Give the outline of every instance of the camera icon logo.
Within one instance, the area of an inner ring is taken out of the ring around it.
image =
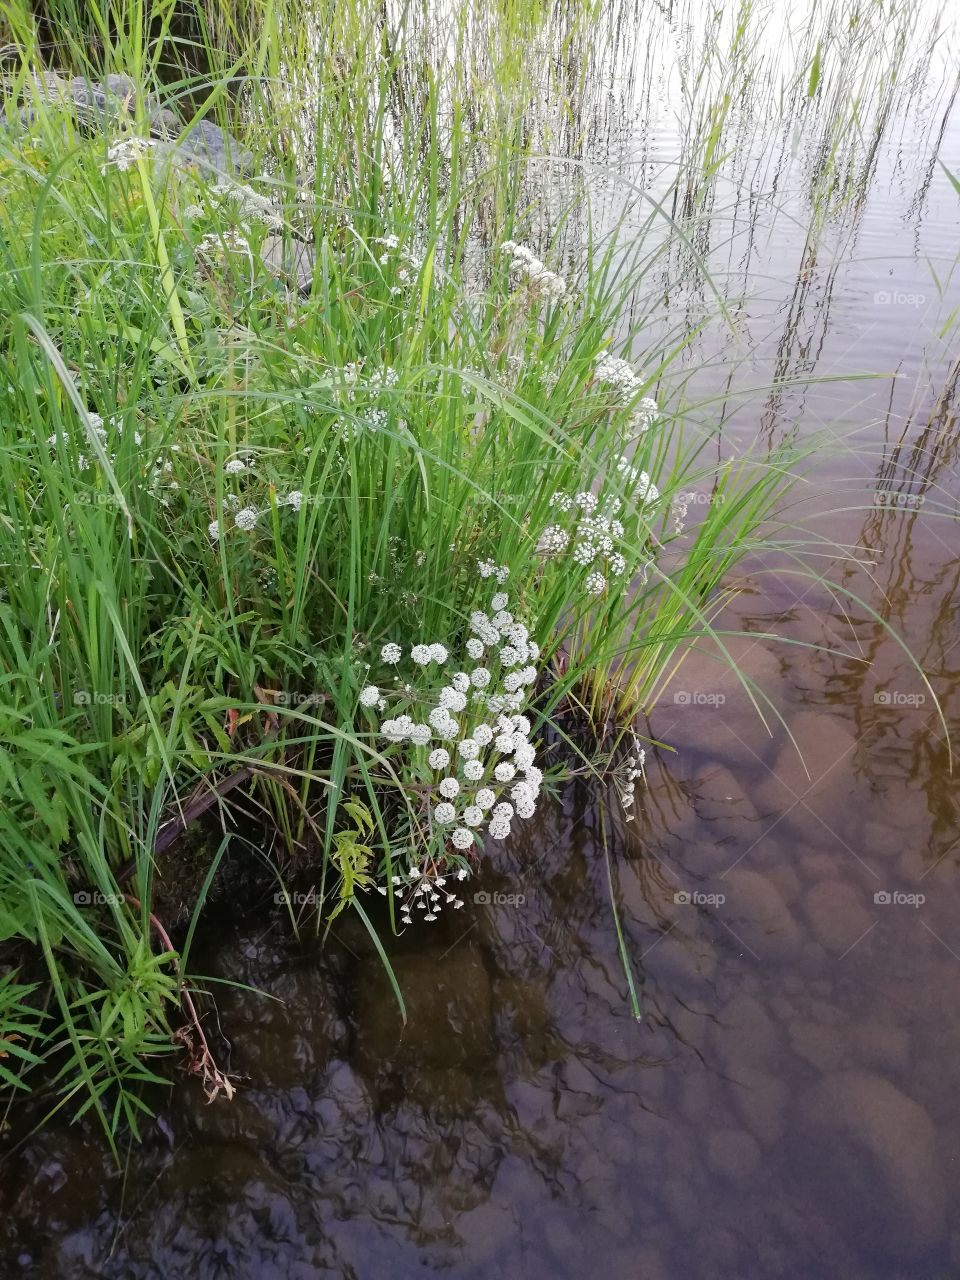
[[[85,690],[76,690],[73,695],[73,702],[75,706],[81,706],[90,705],[91,701],[91,696],[89,692]]]
[[[490,901],[490,894],[485,891],[479,891],[473,894],[473,902],[478,905],[489,905]]]
[[[889,905],[892,901],[890,891],[878,891],[874,893],[874,903],[878,905]]]
[[[681,890],[674,893],[674,903],[680,905],[689,905],[691,902],[691,894],[687,891]]]
[[[890,692],[881,690],[875,694],[875,704],[880,705],[890,705],[892,700]]]
[[[688,691],[675,691],[673,700],[675,705],[688,705],[690,702],[690,695]]]
[[[73,899],[74,904],[78,906],[88,906],[92,904],[92,896],[90,892],[85,890],[74,892]]]
[[[882,290],[874,293],[874,305],[889,305],[891,301],[890,291]]]

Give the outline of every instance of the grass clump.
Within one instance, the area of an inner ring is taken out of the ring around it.
[[[717,462],[711,429],[669,396],[671,356],[642,356],[642,316],[633,304],[663,238],[591,232],[577,261],[556,261],[550,238],[523,243],[533,220],[519,107],[512,114],[507,80],[492,138],[468,112],[467,88],[434,77],[400,15],[388,29],[378,8],[325,27],[321,53],[283,40],[294,10],[263,2],[258,41],[228,55],[211,40],[202,51],[210,74],[159,86],[154,74],[179,56],[163,9],[139,26],[122,5],[102,14],[97,61],[80,65],[90,80],[136,72],[136,91],[93,128],[38,92],[32,27],[9,10],[16,55],[0,149],[0,711],[5,725],[0,765],[0,938],[12,965],[0,988],[4,1082],[52,1061],[64,1104],[97,1111],[107,1131],[139,1119],[142,1085],[159,1078],[151,1061],[181,1047],[212,1093],[231,1089],[211,1060],[188,994],[185,957],[154,912],[158,852],[200,807],[243,799],[276,829],[290,866],[315,868],[325,920],[348,908],[381,931],[463,906],[457,891],[492,841],[532,815],[545,780],[537,743],[562,711],[577,710],[593,745],[577,747],[591,768],[637,746],[638,717],[682,647],[709,629],[737,563],[780,536],[774,515],[801,457],[789,448]],[[257,157],[253,174],[217,172],[157,133],[154,92],[185,121],[222,113],[226,79],[241,86],[231,126]],[[324,67],[317,91],[294,107],[289,90],[309,64]],[[65,6],[60,46],[82,58]],[[196,890],[198,911],[225,848]],[[692,492],[706,512],[687,524]],[[350,81],[349,119],[336,85]]]

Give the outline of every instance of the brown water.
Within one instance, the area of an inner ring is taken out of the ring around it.
[[[239,919],[195,957],[195,969],[254,983],[276,1000],[222,988],[218,1014],[241,1085],[234,1103],[207,1106],[193,1081],[156,1100],[161,1122],[118,1174],[93,1129],[49,1127],[4,1164],[0,1275],[145,1280],[415,1276],[636,1279],[802,1277],[932,1280],[960,1275],[960,1019],[960,829],[948,751],[930,688],[937,693],[955,737],[960,709],[959,468],[952,374],[956,337],[937,333],[959,299],[948,275],[957,255],[960,201],[932,156],[960,171],[960,140],[949,71],[931,60],[872,136],[849,197],[809,239],[822,118],[741,122],[709,217],[695,223],[714,275],[736,306],[738,341],[716,324],[687,356],[687,395],[726,417],[725,446],[827,429],[839,446],[819,463],[790,518],[805,520],[813,561],[851,596],[792,575],[789,560],[757,553],[720,625],[750,633],[729,647],[785,723],[764,704],[769,734],[734,676],[708,652],[693,653],[651,718],[650,734],[677,750],[653,750],[632,823],[594,789],[574,783],[510,849],[493,851],[478,891],[524,899],[483,902],[395,944],[392,956],[411,1014],[405,1032],[364,931],[344,922],[327,949],[300,949],[265,923]],[[612,155],[656,183],[683,145],[651,85],[660,84],[655,57],[600,113]],[[617,948],[598,824],[606,803],[614,888],[644,1015],[633,1019]],[[670,258],[672,322],[707,293],[695,269]],[[885,621],[913,648],[931,683],[926,687]]]

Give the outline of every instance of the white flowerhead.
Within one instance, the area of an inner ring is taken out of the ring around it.
[[[469,849],[473,845],[474,841],[471,831],[466,827],[458,827],[453,831],[451,839],[455,847],[461,850]]]
[[[495,794],[493,790],[489,788],[481,788],[476,792],[475,799],[476,804],[484,811],[488,810],[495,804]]]
[[[513,806],[508,802],[504,801],[497,804],[493,810],[493,817],[503,818],[509,820],[513,815]]]
[[[370,685],[365,687],[360,694],[360,702],[363,707],[372,707],[376,706],[380,698],[380,690],[375,686]]]
[[[501,664],[506,667],[517,665],[524,660],[525,655],[523,655],[514,647],[509,645],[501,649],[499,653]]]
[[[237,528],[245,532],[251,531],[255,528],[258,517],[258,513],[256,509],[251,507],[246,507],[237,512],[235,518],[235,524]]]
[[[479,639],[472,637],[466,641],[466,650],[469,657],[475,660],[482,659],[484,652],[484,647],[483,642]]]
[[[432,659],[432,654],[430,646],[422,644],[413,646],[411,653],[411,657],[413,662],[418,665],[424,666],[430,663]]]
[[[457,796],[460,790],[460,783],[455,777],[449,776],[441,780],[438,788],[441,795],[448,799],[452,799]]]
[[[381,650],[380,655],[382,661],[388,664],[396,664],[400,660],[402,653],[400,646],[391,642],[384,645]]]
[[[535,799],[533,790],[529,783],[524,781],[520,781],[513,786],[510,792],[511,800],[516,804]]]
[[[464,777],[471,781],[478,781],[482,778],[484,770],[482,762],[477,759],[466,760],[463,769]]]
[[[424,746],[428,744],[432,735],[430,726],[425,724],[414,724],[410,731],[410,738],[412,743],[417,746]]]
[[[473,738],[481,747],[488,745],[493,739],[493,731],[489,725],[481,724],[476,727],[473,732]]]
[[[219,521],[215,520],[208,524],[208,535],[212,543],[216,543],[219,539],[221,535],[221,529]]]
[[[498,735],[494,742],[495,749],[502,754],[509,754],[515,750],[513,736],[513,732],[505,732]]]
[[[472,685],[476,688],[481,689],[486,687],[490,684],[491,677],[490,670],[480,667],[473,670],[470,674],[470,680]]]
[[[455,820],[456,814],[454,805],[448,802],[442,802],[434,808],[434,818],[437,823],[441,825],[449,824]]]
[[[449,711],[462,711],[466,706],[467,700],[465,694],[450,685],[441,689],[438,699],[438,704],[440,708]]]
[[[445,769],[450,764],[450,753],[444,748],[435,748],[428,757],[428,763],[431,768],[435,770]]]
[[[505,818],[494,818],[490,823],[488,830],[490,837],[495,840],[503,840],[509,837],[511,829],[509,820]]]
[[[531,798],[517,802],[516,809],[517,816],[523,819],[528,819],[534,816],[536,808],[535,800]]]
[[[448,657],[448,651],[442,644],[434,643],[429,646],[430,659],[438,664],[442,664],[446,662]]]
[[[290,492],[281,502],[281,505],[286,505],[290,507],[295,511],[299,511],[301,507],[303,499],[303,495],[301,491],[295,491]]]
[[[449,726],[452,721],[448,709],[442,706],[438,706],[430,711],[428,718],[430,725],[439,731]]]
[[[470,682],[469,675],[464,672],[456,672],[451,679],[451,686],[458,692],[464,694],[470,689]]]
[[[524,767],[525,777],[527,781],[535,790],[539,789],[543,779],[543,774],[541,770],[531,765]]]
[[[495,778],[502,783],[509,782],[514,776],[516,771],[514,766],[508,762],[502,762],[496,766],[494,772]]]
[[[458,743],[457,749],[460,755],[464,760],[475,760],[479,754],[479,745],[475,739],[469,738],[465,738]]]
[[[241,459],[233,459],[225,464],[223,472],[227,475],[232,475],[241,473],[247,470],[247,462]]]
[[[589,594],[598,595],[602,594],[606,586],[606,580],[602,572],[595,572],[589,574],[585,582],[585,589]]]
[[[465,807],[462,817],[465,824],[470,827],[478,827],[483,821],[483,812],[481,808],[476,805]]]
[[[498,592],[493,597],[491,601],[491,606],[494,611],[505,609],[508,603],[508,595],[502,592]]]

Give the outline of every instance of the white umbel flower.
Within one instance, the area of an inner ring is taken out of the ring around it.
[[[414,645],[411,651],[411,658],[414,663],[420,666],[428,665],[433,659],[433,657],[430,646],[424,644]]]
[[[468,849],[473,845],[474,841],[472,832],[466,827],[458,827],[453,832],[451,838],[452,842],[457,849],[464,850]]]
[[[458,780],[452,776],[448,776],[441,780],[438,788],[441,794],[448,799],[452,799],[457,796],[460,790],[460,785]]]
[[[219,539],[221,535],[221,529],[219,521],[215,520],[209,523],[208,528],[208,535],[212,543],[216,543]]]
[[[431,768],[435,770],[445,769],[450,764],[450,753],[444,748],[435,748],[428,757],[428,763]]]
[[[384,645],[381,650],[380,657],[383,662],[391,665],[396,664],[401,659],[402,653],[400,646],[391,642]]]
[[[483,776],[484,768],[482,763],[479,759],[466,760],[463,769],[464,777],[470,781],[479,781]]]
[[[370,685],[365,687],[360,694],[360,702],[363,707],[375,707],[379,701],[380,697],[380,690],[375,686]]]
[[[434,818],[437,823],[441,825],[446,825],[453,822],[456,816],[456,811],[454,805],[448,802],[442,802],[434,808]]]
[[[247,507],[238,511],[234,518],[235,526],[242,531],[247,532],[251,531],[255,528],[259,513],[255,508]]]

